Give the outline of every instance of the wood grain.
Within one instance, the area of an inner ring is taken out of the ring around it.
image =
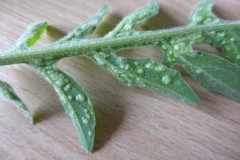
[[[178,159],[185,160],[189,159],[240,160],[240,103],[229,99],[225,97],[208,91],[200,87],[187,76],[183,77],[195,88],[203,103],[199,106],[190,106],[174,100],[143,90],[135,88],[129,88],[121,84],[108,73],[97,66],[87,58],[81,57],[72,57],[60,61],[59,66],[76,80],[83,85],[91,97],[94,104],[97,118],[96,138],[94,152],[87,155],[80,144],[79,139],[70,120],[65,114],[51,86],[30,67],[22,64],[18,65],[4,66],[0,68],[0,79],[9,82],[33,112],[38,119],[38,124],[32,125],[17,111],[13,105],[1,99],[0,104],[0,159],[6,160],[19,159],[32,159],[36,160],[53,159],[96,159],[100,160],[113,159],[117,160],[128,159],[156,159],[173,160]],[[28,25],[36,21],[45,20],[49,21],[50,27],[37,46],[47,44],[59,38],[95,13],[104,3],[109,4],[111,10],[107,17],[101,23],[95,32],[94,36],[102,36],[116,25],[121,18],[147,2],[146,0],[126,0],[118,1],[90,0],[86,1],[76,0],[63,0],[59,1],[35,0],[30,1],[18,0],[0,0],[0,49],[2,50],[10,48]],[[143,25],[143,28],[163,28],[181,25],[186,23],[190,10],[197,0],[188,0],[184,1],[174,0],[159,0],[161,7],[160,13]],[[240,0],[216,0],[215,12],[223,18],[232,19],[240,19]],[[160,56],[159,51],[149,48],[141,48],[118,53],[130,57],[149,57],[159,62]]]

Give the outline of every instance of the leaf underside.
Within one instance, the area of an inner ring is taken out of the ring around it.
[[[222,53],[224,57],[238,65],[240,65],[240,28],[237,28],[233,29],[229,29],[225,31],[221,32],[213,32],[215,31],[204,33],[205,38],[203,42],[208,43],[215,47],[219,47],[222,49]],[[212,12],[213,5],[213,0],[204,0],[200,2],[200,3],[196,5],[191,14],[189,18],[189,25],[194,26],[201,25],[216,24],[220,24],[229,22],[220,18]]]
[[[63,105],[66,113],[71,118],[79,136],[84,147],[88,152],[92,150],[93,146],[95,133],[94,130],[96,123],[93,107],[89,97],[84,90],[85,89],[82,89],[80,85],[67,75],[58,69],[57,68],[55,62],[54,64],[46,66],[34,66],[49,83],[54,87],[54,89],[59,97],[60,101]]]
[[[148,58],[140,59],[130,59],[116,55],[115,51],[111,49],[97,50],[90,50],[83,54],[95,62],[104,69],[110,72],[115,78],[128,86],[139,87],[177,99],[190,104],[199,104],[200,100],[193,90],[181,76],[180,72],[173,67],[176,64],[183,66],[189,74],[204,87],[215,92],[222,94],[240,102],[240,27],[231,28],[219,30],[215,30],[212,25],[215,24],[227,24],[228,22],[216,16],[212,11],[213,4],[211,0],[202,0],[194,8],[189,18],[188,26],[194,27],[203,26],[210,27],[204,31],[194,32],[186,30],[184,36],[172,35],[152,42],[151,46],[160,49],[163,53],[163,57],[160,64]],[[60,100],[64,108],[67,115],[71,118],[83,145],[88,153],[93,149],[94,142],[96,121],[93,106],[89,97],[83,88],[69,76],[57,68],[57,63],[60,59],[65,57],[67,53],[55,57],[51,56],[38,59],[32,59],[26,63],[32,66],[52,85]],[[101,38],[103,39],[127,37],[141,34],[145,31],[135,31],[134,28],[157,14],[159,9],[159,5],[155,0],[151,0],[146,5],[127,16],[110,32]],[[109,8],[105,5],[98,13],[65,36],[52,44],[54,46],[64,44],[68,45],[74,42],[81,42],[86,36],[91,34],[107,12]],[[27,50],[38,41],[43,32],[47,27],[47,22],[40,22],[32,25],[25,31],[11,50],[14,51],[23,50]],[[0,94],[6,99],[15,102],[19,109],[21,109],[29,119],[33,122],[33,118],[29,110],[19,97],[15,93],[9,84],[0,81]],[[222,49],[222,57],[200,51],[195,51],[192,46],[200,43],[207,43],[215,47]],[[170,28],[167,32],[172,33]]]
[[[1,81],[0,82],[0,93],[1,97],[5,98],[5,99],[10,101],[14,103],[15,103],[15,104],[20,111],[24,113],[25,116],[29,119],[31,123],[34,123],[34,120],[32,115],[30,111],[26,106],[22,100],[17,96],[13,89],[8,83]]]
[[[225,59],[218,56],[201,52],[198,52],[192,56],[186,56],[181,59],[182,64],[189,74],[203,86],[207,88],[216,92],[221,93],[228,97],[232,98],[232,99],[240,101],[240,84],[239,86],[240,78],[240,68],[236,65],[231,63]]]

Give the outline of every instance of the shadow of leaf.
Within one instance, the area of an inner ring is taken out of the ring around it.
[[[178,26],[180,24],[178,20],[174,19],[173,18],[170,14],[169,16],[169,11],[165,11],[164,7],[161,7],[161,8],[158,14],[155,16],[149,19],[142,25],[142,29],[145,30],[151,30],[162,29]]]
[[[111,13],[107,15],[99,24],[95,30],[94,33],[102,37],[103,36],[111,31],[118,23],[122,18],[122,16],[116,13]]]
[[[94,151],[96,151],[100,149],[110,140],[112,136],[116,131],[119,127],[121,123],[124,116],[125,111],[120,102],[116,102],[111,103],[107,103],[110,105],[104,105],[104,107],[100,106],[95,106],[95,111],[97,123],[95,131],[96,132],[95,139]],[[114,101],[115,100],[119,98],[113,97]],[[106,96],[102,98],[106,99]]]
[[[67,34],[63,31],[53,26],[49,25],[47,28],[47,33],[49,37],[49,39],[53,42],[61,38]]]

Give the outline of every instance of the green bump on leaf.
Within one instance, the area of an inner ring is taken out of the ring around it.
[[[229,28],[229,29],[223,31],[215,32],[216,31],[209,32],[205,32],[204,34],[205,40],[202,42],[206,42],[209,43],[215,47],[221,47],[223,51],[224,56],[228,59],[240,66],[240,28],[232,28],[234,29]],[[215,15],[212,11],[213,5],[213,1],[211,0],[202,0],[200,3],[195,6],[189,18],[189,25],[194,26],[200,25],[219,24],[223,24],[227,22],[229,22],[222,19]]]
[[[217,92],[233,99],[236,100],[240,101],[240,68],[236,65],[229,62],[223,58],[222,58],[218,56],[200,52],[194,54],[194,56],[187,56],[183,57],[180,59],[181,63],[190,75],[199,82],[202,86],[211,90]]]
[[[13,89],[8,83],[1,81],[0,82],[0,93],[1,97],[5,98],[5,99],[10,101],[14,103],[15,103],[15,104],[21,112],[23,112],[25,116],[29,119],[31,123],[34,123],[34,121],[33,117],[31,113],[24,103],[16,94]]]
[[[94,142],[95,131],[94,130],[96,123],[93,107],[88,95],[80,85],[67,75],[58,69],[57,68],[55,64],[53,64],[45,67],[41,67],[37,66],[35,67],[44,77],[54,88],[60,99],[60,100],[64,107],[65,111],[70,118],[71,118],[74,125],[80,137],[82,143],[85,149],[89,152],[92,150]]]
[[[167,66],[173,68],[173,66],[179,58],[180,57],[187,54],[187,55],[191,54],[192,51],[192,47],[191,46],[193,45],[194,41],[190,40],[194,37],[198,37],[197,36],[196,34],[192,34],[188,35],[183,38],[180,37],[176,38],[172,38],[164,40],[161,40],[157,46],[157,47],[161,48],[161,49],[163,53],[163,57],[160,62]]]

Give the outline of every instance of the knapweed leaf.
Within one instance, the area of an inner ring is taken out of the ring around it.
[[[78,83],[76,82],[70,77],[58,69],[57,70],[56,64],[54,60],[50,61],[46,61],[46,59],[39,59],[37,60],[33,60],[30,64],[43,75],[44,78],[51,84],[58,95],[60,100],[64,107],[66,114],[71,118],[83,145],[85,149],[89,152],[92,150],[94,141],[95,132],[94,130],[96,123],[93,107],[88,96]],[[35,43],[40,37],[43,32],[46,28],[48,24],[40,22],[32,25],[27,30],[21,37],[18,42],[17,48],[26,49]],[[32,39],[30,44],[29,39]]]
[[[117,56],[114,54],[99,53],[97,54],[92,54],[94,60],[105,69],[112,73],[118,80],[124,83],[129,86],[140,87],[178,99],[190,104],[199,104],[199,100],[195,93],[192,90],[185,81],[181,78],[179,73],[175,70],[169,68],[161,64],[155,62],[150,59],[137,59],[139,60],[129,59]]]
[[[70,77],[63,72],[58,69],[57,68],[55,62],[54,64],[42,67],[41,66],[37,66],[35,67],[44,77],[54,88],[59,97],[60,100],[64,107],[65,111],[70,118],[71,118],[74,125],[80,137],[82,143],[87,152],[89,152],[92,150],[94,142],[95,131],[94,131],[96,123],[95,116],[92,104],[89,97],[82,87]]]
[[[152,0],[143,7],[126,17],[110,32],[103,37],[91,39],[82,39],[86,36],[92,33],[97,25],[107,12],[107,7],[105,6],[94,16],[64,37],[52,44],[42,47],[30,48],[39,38],[47,26],[47,22],[42,22],[34,24],[28,28],[26,32],[20,37],[14,48],[0,54],[0,65],[5,65],[21,63],[28,63],[38,70],[54,88],[58,95],[63,105],[66,112],[71,118],[85,148],[88,152],[92,150],[94,141],[94,128],[96,123],[93,108],[88,96],[78,83],[66,74],[57,68],[57,62],[62,58],[79,55],[84,55],[92,59],[99,65],[110,72],[120,81],[130,86],[141,87],[159,93],[165,94],[191,104],[198,104],[199,100],[197,96],[180,75],[180,73],[174,68],[174,64],[178,64],[184,66],[191,76],[197,80],[204,86],[216,92],[223,94],[236,100],[239,100],[239,63],[239,39],[240,21],[236,21],[230,22],[222,20],[212,13],[212,0],[202,0],[192,13],[188,25],[169,29],[149,31],[135,31],[134,27],[142,23],[151,17],[157,14],[159,7],[158,3],[154,0]],[[153,46],[159,48],[163,51],[163,58],[160,64],[149,59],[130,59],[115,55],[116,51],[143,46],[147,45]],[[219,56],[198,52],[194,52],[192,46],[196,44],[205,42],[214,46],[223,48],[225,57],[235,63],[234,64]],[[1,86],[3,96],[20,104],[21,109],[30,115],[30,113],[26,107],[16,95],[8,84],[3,81]]]
[[[185,56],[180,58],[179,60],[182,65],[193,78],[199,82],[202,86],[211,90],[217,92],[233,99],[236,100],[240,101],[240,68],[236,65],[232,63],[221,57],[212,54],[208,54],[203,52],[197,52],[190,56]]]
[[[34,123],[34,121],[33,117],[31,113],[24,103],[23,102],[16,94],[13,89],[8,83],[1,81],[0,82],[0,93],[1,97],[5,98],[5,99],[10,101],[14,103],[21,112],[23,112],[25,116],[29,119],[31,123]]]
[[[216,47],[220,47],[223,51],[224,57],[225,57],[240,66],[240,28],[236,28],[232,29],[228,29],[224,31],[215,32],[215,31],[203,33],[205,38],[203,42],[205,42],[209,43],[213,46]],[[222,19],[215,15],[212,11],[213,5],[213,1],[211,0],[201,0],[194,8],[189,18],[189,25],[193,26],[202,25],[215,24],[219,24],[229,22],[227,21]]]

